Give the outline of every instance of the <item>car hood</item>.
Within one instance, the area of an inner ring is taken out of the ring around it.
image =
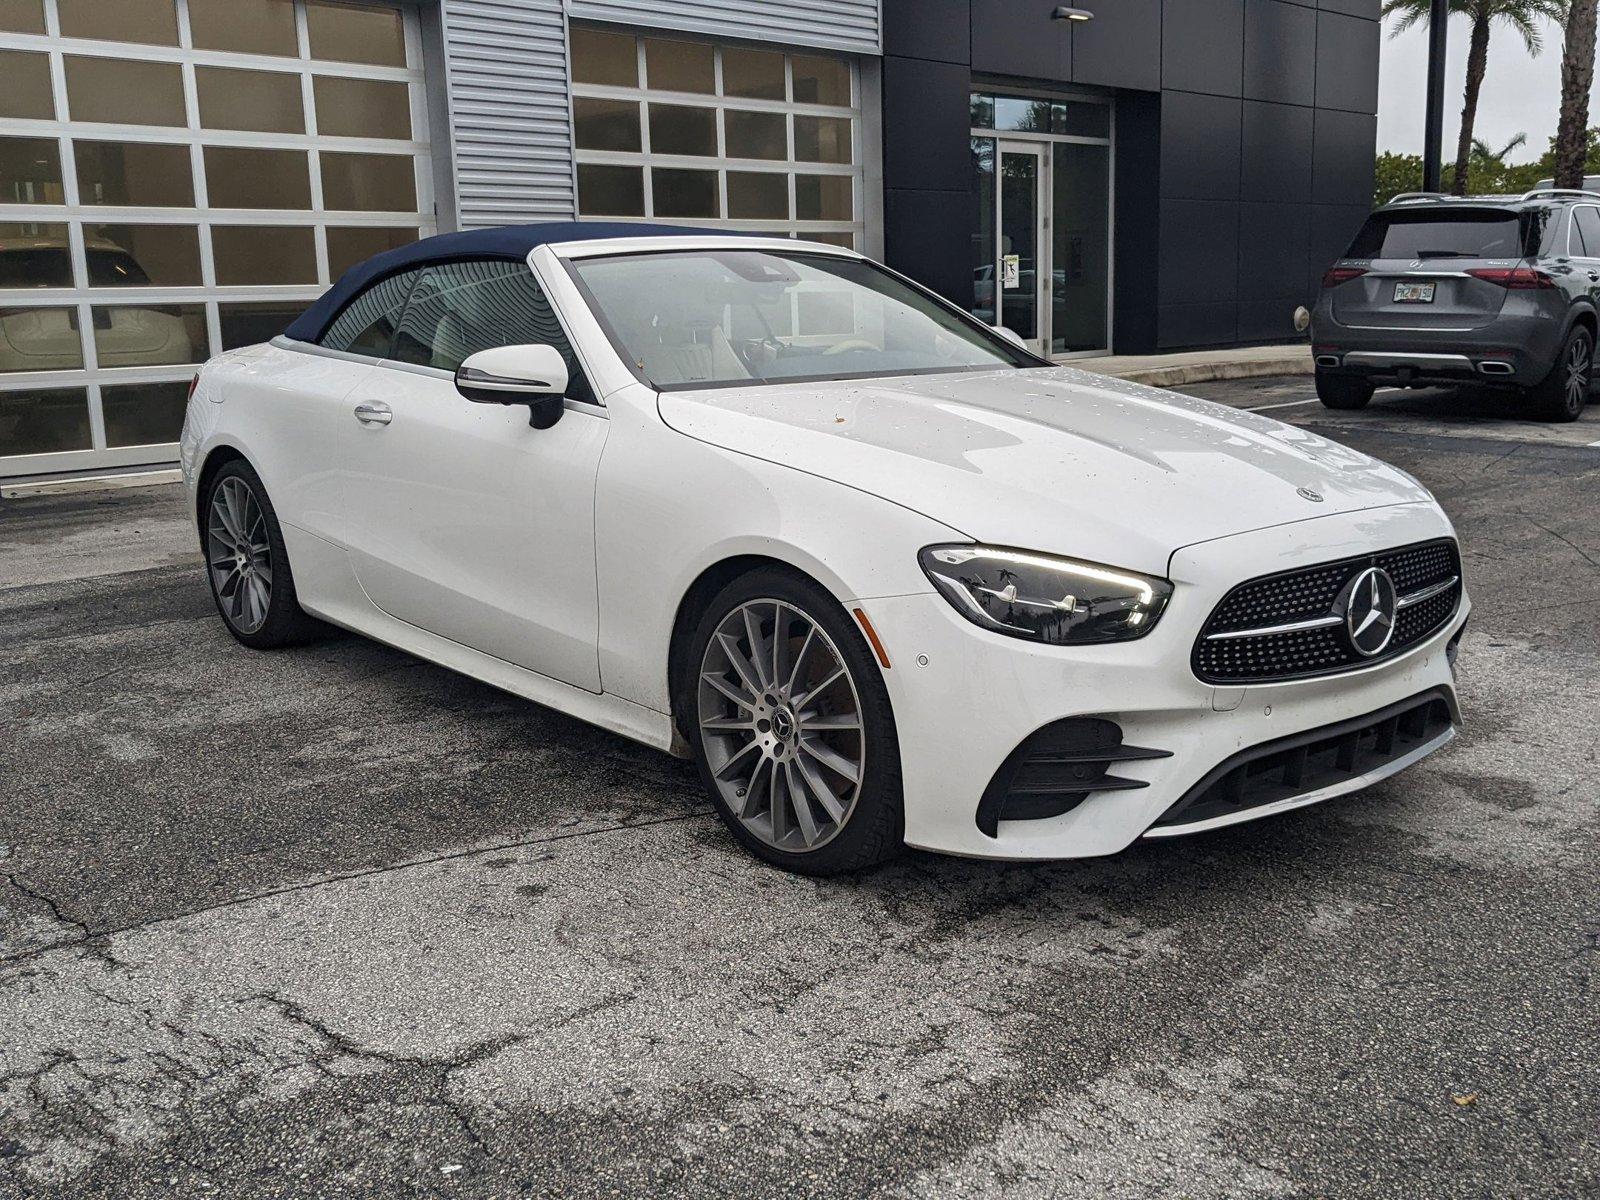
[[[840,482],[922,513],[979,541],[1065,554],[1159,574],[1182,546],[1266,527],[1432,498],[1412,477],[1349,448],[1258,414],[1073,368],[1059,367],[832,382],[803,382],[661,393],[657,402],[664,422],[687,436]]]

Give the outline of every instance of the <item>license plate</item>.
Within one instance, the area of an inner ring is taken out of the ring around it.
[[[1393,300],[1397,303],[1433,303],[1435,296],[1436,283],[1431,282],[1426,283],[1404,282],[1398,282],[1395,286]]]

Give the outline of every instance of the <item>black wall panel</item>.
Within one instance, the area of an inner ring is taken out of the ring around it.
[[[1163,169],[1163,196],[1177,198],[1236,199],[1240,197],[1241,101],[1233,98],[1167,92],[1164,96],[1161,111],[1161,158]]]
[[[1241,196],[1252,200],[1309,202],[1312,198],[1312,178],[1314,110],[1296,106],[1245,100],[1243,107]]]
[[[883,162],[885,188],[908,187],[927,189],[964,190],[970,186],[970,71],[962,65],[885,55],[882,80],[884,125]]]
[[[1372,115],[1323,109],[1315,113],[1313,172],[1313,201],[1324,204],[1370,204],[1373,194],[1375,167],[1376,118]]]
[[[1242,301],[1282,299],[1290,309],[1303,300],[1307,270],[1311,206],[1306,204],[1264,203],[1246,201],[1240,204],[1238,246],[1238,298]]]
[[[883,0],[883,53],[889,55],[965,64],[971,61],[970,27],[970,0]]]
[[[973,276],[970,259],[974,225],[971,196],[967,191],[955,192],[885,189],[885,259],[887,264],[965,307],[971,303]]]
[[[1311,106],[1315,96],[1317,11],[1285,0],[1245,0],[1243,95],[1247,98]]]
[[[1162,87],[1162,0],[1108,0],[1091,6],[1096,13],[1093,21],[1076,25],[1071,30],[1072,55],[1070,77],[1075,83],[1155,92]]]
[[[1161,200],[1159,232],[1159,304],[1167,305],[1205,301],[1231,301],[1237,298],[1238,244],[1240,205],[1235,201]]]
[[[1046,0],[971,0],[971,35],[972,67],[975,72],[1006,76],[1023,76],[1046,81],[1064,81],[1071,77],[1072,23],[1052,19],[1052,13],[1057,5]]]
[[[1244,0],[1165,0],[1161,46],[1162,66],[1162,88],[1235,97],[1241,95],[1244,46]]]
[[[1371,41],[1373,22],[1332,12],[1318,12],[1317,17],[1317,65],[1314,103],[1320,108],[1332,108],[1375,114],[1378,88],[1379,60]]]
[[[1158,338],[1154,350],[1180,350],[1186,347],[1230,344],[1238,340],[1238,304],[1212,301],[1160,306],[1158,310]]]
[[[1317,7],[1323,10],[1337,12],[1374,21],[1380,20],[1382,0],[1317,0]]]

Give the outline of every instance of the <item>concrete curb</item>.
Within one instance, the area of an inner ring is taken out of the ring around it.
[[[37,496],[74,494],[156,486],[182,482],[181,470],[173,468],[122,474],[62,479],[50,479],[33,482],[19,481],[0,485],[0,499],[20,499]]]
[[[1199,383],[1288,375],[1311,375],[1315,370],[1309,352],[1302,351],[1278,356],[1178,363],[1167,365],[1147,365],[1148,361],[1126,365],[1116,364],[1098,365],[1092,360],[1074,364],[1096,373],[1158,387],[1178,387]]]

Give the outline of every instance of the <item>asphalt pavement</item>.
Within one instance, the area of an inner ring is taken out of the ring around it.
[[[1361,794],[1206,836],[1141,844],[1114,859],[1012,866],[911,854],[872,874],[825,882],[786,876],[748,858],[713,819],[687,765],[352,635],[266,655],[238,647],[214,616],[176,487],[0,501],[0,1197],[706,1195],[1109,1197],[1571,1197],[1600,1195],[1600,521],[1600,403],[1574,426],[1529,424],[1510,401],[1450,393],[1384,393],[1362,414],[1324,412],[1304,377],[1196,385],[1186,390],[1277,416],[1389,459],[1425,481],[1457,520],[1475,609],[1460,655],[1466,734],[1423,765]]]

